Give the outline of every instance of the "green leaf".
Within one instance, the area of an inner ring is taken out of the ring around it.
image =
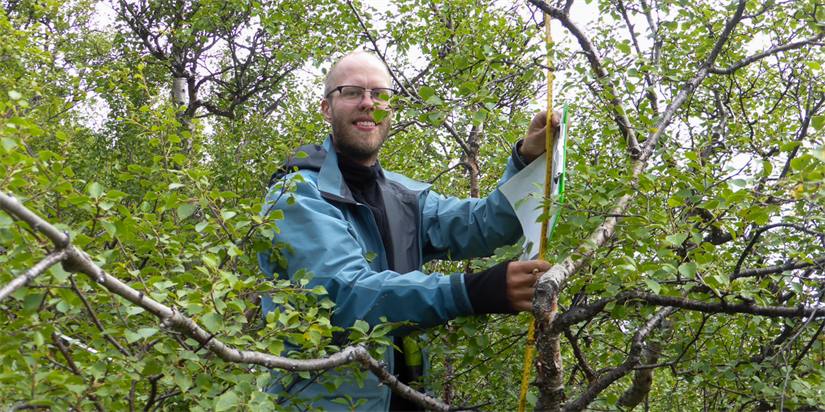
[[[177,214],[179,219],[183,220],[190,216],[195,212],[197,208],[197,204],[193,203],[184,203],[177,208]]]
[[[114,237],[117,233],[117,227],[112,223],[105,220],[101,220],[100,222],[110,236]]]
[[[813,149],[810,152],[812,156],[823,162],[825,162],[825,146],[818,146]],[[797,159],[794,159],[794,161],[799,161],[798,157]],[[800,167],[793,167],[796,169],[800,169]]]
[[[425,86],[419,89],[419,95],[421,96],[422,100],[427,101],[430,97],[434,96],[435,92],[434,89],[433,89],[429,87]]]
[[[812,127],[818,131],[822,130],[825,125],[825,116],[813,116],[811,119],[811,123]],[[825,10],[825,6],[820,9]]]
[[[626,54],[630,54],[631,50],[629,45],[625,43],[619,43],[615,46],[617,46],[617,48]]]
[[[19,100],[23,98],[22,94],[14,90],[10,90],[9,92],[8,90],[8,96],[13,100]]]
[[[473,117],[473,124],[474,126],[478,126],[480,125],[486,120],[487,116],[487,112],[482,110],[476,111]]]
[[[796,141],[791,141],[793,142],[788,142],[782,145],[780,148],[781,151],[784,152],[792,151],[793,149],[798,147],[802,145],[802,142]]]
[[[120,191],[118,190],[114,190],[114,189],[107,192],[106,197],[109,199],[113,200],[117,200],[122,198],[128,196],[128,194]]]
[[[220,396],[217,401],[215,405],[215,410],[218,412],[227,410],[237,405],[239,401],[237,394],[233,391],[229,391]]]
[[[187,391],[192,387],[192,380],[190,375],[188,371],[184,369],[180,368],[175,368],[174,370],[175,378],[175,382],[183,393]]]
[[[0,141],[3,147],[6,152],[10,152],[13,148],[17,146],[17,141],[13,139],[7,138],[2,138]]]
[[[684,200],[681,198],[673,196],[674,197],[670,197],[667,199],[667,203],[671,208],[679,207],[684,205]]]
[[[160,330],[157,328],[142,328],[138,330],[137,334],[141,336],[143,338],[148,338],[152,336]]]
[[[124,336],[126,339],[128,343],[133,343],[143,338],[140,334],[127,330],[124,331]]]
[[[697,269],[696,263],[692,262],[687,262],[680,265],[678,269],[679,273],[680,273],[684,276],[689,279],[694,279]]]
[[[380,109],[376,109],[373,113],[372,116],[376,124],[381,123],[382,119],[383,120],[390,115],[390,111]]]
[[[202,317],[201,319],[207,330],[211,332],[216,332],[220,331],[223,327],[223,322],[221,316],[214,312],[210,312]]]
[[[688,233],[680,233],[678,234],[666,236],[665,241],[667,243],[673,246],[679,246],[689,237]]]
[[[92,182],[87,188],[87,191],[89,194],[93,199],[97,199],[103,194],[104,190],[104,189],[101,185],[96,182]]]
[[[367,334],[369,330],[369,325],[366,321],[362,320],[358,319],[360,320],[356,320],[352,328],[365,334]]]
[[[142,372],[143,375],[156,375],[162,372],[162,365],[157,359],[153,358],[148,358],[145,362]]]
[[[650,279],[644,279],[645,284],[646,283],[648,287],[653,293],[658,295],[661,289],[661,287],[659,283],[654,280]]]

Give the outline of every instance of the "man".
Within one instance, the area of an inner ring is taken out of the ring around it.
[[[270,253],[259,253],[259,262],[266,275],[286,279],[302,268],[315,275],[307,288],[322,285],[336,305],[331,321],[333,325],[348,329],[358,319],[375,326],[383,316],[389,322],[409,321],[422,327],[431,327],[461,316],[488,313],[514,313],[531,310],[536,279],[551,266],[542,261],[508,262],[476,274],[423,274],[420,269],[426,261],[448,257],[462,259],[492,254],[495,248],[516,242],[523,234],[513,209],[498,189],[484,199],[445,198],[429,190],[429,186],[383,170],[377,160],[380,149],[387,138],[390,127],[390,116],[376,123],[372,115],[376,109],[389,110],[386,100],[394,93],[386,66],[371,53],[355,52],[341,58],[327,74],[321,110],[332,127],[332,135],[323,143],[299,148],[309,156],[290,160],[285,173],[297,167],[305,182],[298,183],[292,206],[278,189],[270,193],[268,208],[282,210],[285,215],[272,242],[290,243],[291,250],[279,250],[288,261],[286,269],[270,261]],[[277,384],[270,392],[289,391],[309,398],[324,395],[312,405],[334,411],[342,407],[331,400],[349,394],[353,400],[368,399],[362,410],[414,410],[415,406],[393,394],[371,374],[362,387],[345,383],[332,395],[314,379],[295,379],[287,388]],[[546,113],[541,113],[532,120],[526,139],[516,146],[501,182],[508,179],[545,151]],[[406,375],[405,355],[390,351],[386,359],[387,367],[404,382],[415,378]],[[263,298],[264,316],[277,308],[270,298]],[[290,179],[293,175],[275,174],[271,185],[281,179]]]

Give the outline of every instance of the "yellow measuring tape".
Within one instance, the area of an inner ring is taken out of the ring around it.
[[[553,111],[553,74],[552,70],[548,70],[547,83],[547,116],[546,139],[546,150],[547,162],[545,171],[544,200],[551,198],[552,164],[552,149],[554,145],[555,131],[551,124],[551,120]],[[528,390],[530,374],[532,366],[535,341],[535,320],[531,314],[527,340],[527,345],[525,353],[525,361],[518,410],[520,412],[524,412],[526,405],[526,397]],[[545,219],[542,223],[538,259],[546,261],[547,247],[547,234],[549,219]],[[549,52],[552,42],[551,30],[550,26],[551,18],[546,14],[544,15],[545,23],[546,43],[547,51]],[[546,218],[550,205],[549,202],[545,202],[543,209],[543,214]],[[552,67],[551,62],[551,58],[548,52],[547,61],[547,66]]]

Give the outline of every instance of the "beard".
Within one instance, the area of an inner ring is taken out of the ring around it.
[[[342,116],[337,116],[333,110],[331,113],[332,121],[332,134],[334,146],[336,151],[357,162],[365,161],[376,157],[384,143],[387,139],[390,128],[390,117],[385,118],[382,122],[376,125],[378,129],[367,132],[359,130],[351,123],[354,119],[347,119]]]

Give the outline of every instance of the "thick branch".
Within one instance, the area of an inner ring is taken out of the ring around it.
[[[664,319],[677,309],[673,307],[665,307],[660,309],[641,327],[637,330],[632,339],[631,346],[628,356],[623,364],[615,368],[608,373],[603,375],[581,395],[575,400],[566,404],[562,411],[579,411],[583,410],[605,389],[617,380],[631,372],[636,365],[640,362],[644,342],[652,332]]]
[[[51,409],[51,407],[50,406],[42,405],[34,405],[27,403],[21,403],[23,404],[19,404],[9,407],[11,408],[7,411],[9,412],[13,412],[25,410]]]
[[[94,264],[87,254],[70,244],[68,237],[61,233],[53,226],[26,208],[15,198],[0,192],[0,209],[12,214],[42,232],[57,245],[62,245],[67,256],[64,266],[66,270],[85,274],[111,292],[146,310],[160,319],[163,326],[181,333],[197,342],[221,359],[227,362],[258,365],[272,369],[281,369],[292,372],[311,371],[324,371],[355,362],[359,363],[374,374],[396,394],[434,411],[449,411],[451,407],[428,395],[420,393],[402,383],[388,371],[385,364],[371,357],[367,349],[362,346],[347,347],[340,352],[326,358],[305,360],[291,359],[254,351],[243,351],[227,346],[192,320],[175,309],[161,304],[146,296],[115,278]]]
[[[682,309],[711,314],[727,313],[732,314],[736,313],[779,318],[825,317],[825,307],[799,306],[795,307],[777,306],[760,306],[749,303],[709,302],[698,301],[676,296],[665,296],[644,292],[632,291],[621,293],[611,298],[601,299],[585,307],[580,307],[557,316],[551,326],[549,331],[561,331],[573,324],[589,319],[601,312],[608,303],[613,302],[620,304],[630,301],[639,301],[649,304],[661,306],[672,306]]]
[[[654,368],[646,368],[644,369],[635,369],[631,387],[626,390],[620,397],[617,402],[617,406],[629,411],[633,409],[644,400],[645,396],[649,393],[652,387]],[[658,342],[651,342],[646,345],[643,350],[641,356],[641,363],[645,365],[655,365],[658,361],[662,345]]]
[[[795,261],[780,265],[771,266],[767,267],[742,270],[735,274],[730,276],[730,280],[747,277],[761,276],[785,272],[785,271],[801,269],[812,267],[820,267],[825,265],[825,257],[819,257],[821,258],[812,259],[811,262],[801,261]]]

